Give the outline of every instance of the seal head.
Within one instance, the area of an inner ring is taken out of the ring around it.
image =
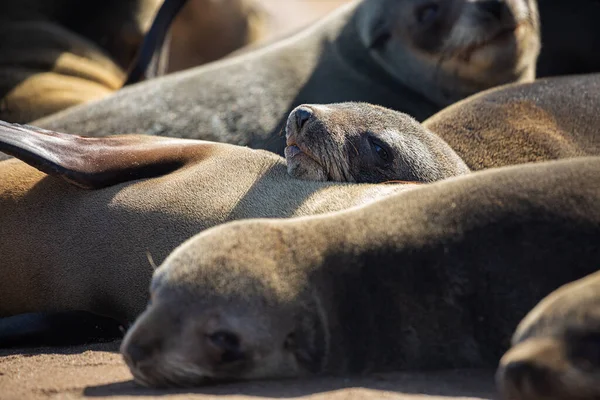
[[[376,183],[396,181],[431,182],[449,177],[469,173],[469,169],[459,156],[440,138],[425,128],[413,118],[406,114],[370,104],[349,102],[324,105],[301,105],[290,113],[286,127],[286,144],[285,155],[290,176],[300,179],[322,181],[334,181],[364,183]]]
[[[251,259],[236,258],[235,266],[227,257],[206,256],[206,248],[198,245],[196,236],[178,247],[155,272],[150,289],[151,302],[128,332],[122,343],[121,352],[136,381],[147,387],[194,386],[222,381],[294,377],[321,373],[325,366],[328,345],[325,318],[320,306],[320,301],[303,274],[292,274],[278,267],[278,263],[287,261],[275,258],[270,265],[250,265]],[[218,247],[228,253],[241,244],[233,240],[223,247],[208,237],[208,245]],[[249,243],[258,246],[265,238],[277,240],[278,232],[270,231],[256,238],[257,243]]]
[[[513,346],[502,358],[497,374],[497,385],[504,398],[512,400],[565,400],[570,399],[591,400],[600,398],[600,271],[582,279],[563,286],[552,293],[538,304],[523,320],[519,325],[512,340]]]
[[[535,65],[540,49],[539,17],[536,0],[373,0],[364,2],[358,20],[358,28],[364,44],[371,48],[375,60],[394,77],[417,92],[424,93],[441,104],[448,105],[476,92],[495,86],[515,81],[532,81],[535,76]]]

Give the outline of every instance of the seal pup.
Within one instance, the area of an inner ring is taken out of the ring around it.
[[[520,323],[512,339],[512,347],[501,360],[497,376],[497,385],[504,398],[512,400],[572,400],[591,400],[600,398],[600,273],[599,271],[577,281],[567,284],[553,292],[539,303]]]
[[[397,180],[420,182],[430,182],[470,172],[464,163],[445,142],[406,114],[370,104],[349,102],[325,105],[302,105],[291,111],[286,124],[286,142],[285,155],[288,173],[298,179],[363,183],[378,183]]]
[[[100,136],[119,131],[202,139],[265,149],[283,155],[285,140],[277,135],[291,110],[302,103],[328,103],[358,101],[376,104],[407,113],[420,121],[449,104],[476,92],[503,83],[532,80],[539,47],[538,19],[535,0],[462,1],[458,0],[417,2],[410,0],[368,0],[349,3],[313,25],[292,36],[257,50],[211,64],[130,86],[104,100],[36,121],[35,125],[71,133]]]
[[[201,230],[231,220],[259,217],[289,217],[334,211],[363,204],[419,185],[369,185],[299,180],[289,176],[285,159],[270,152],[211,142],[137,135],[90,138],[3,123],[0,127],[0,150],[18,157],[0,163],[0,250],[3,272],[14,277],[0,282],[0,317],[30,312],[82,310],[114,318],[124,323],[131,321],[142,311],[147,299],[147,287],[152,271],[146,252],[158,263],[176,246]],[[323,130],[320,138],[322,146],[330,146],[323,140],[336,121],[332,118],[320,125],[311,122],[311,133],[317,135],[319,125]],[[343,105],[331,105],[315,114],[314,120],[346,110]],[[447,158],[440,158],[440,166],[433,165],[434,174],[451,176]],[[432,149],[431,154],[447,155],[450,148],[434,150],[436,142],[431,140],[423,145]],[[457,175],[465,172],[464,163],[457,161],[454,170]],[[413,166],[414,171],[425,168],[424,158]],[[393,129],[398,129],[397,115],[392,115]],[[406,115],[407,127],[414,128],[414,121]],[[431,178],[431,174],[423,172],[416,175]]]
[[[600,155],[600,136],[597,129],[600,124],[600,97],[595,94],[600,92],[600,74],[538,79],[531,83],[515,84],[493,89],[474,95],[448,107],[426,120],[423,125],[438,135],[448,143],[472,170],[477,170],[516,164],[582,156]]]
[[[342,374],[404,370],[496,367],[520,319],[541,299],[561,285],[597,271],[600,256],[600,173],[600,156],[514,166],[478,172],[425,185],[359,207],[312,217],[236,221],[211,228],[187,240],[170,254],[154,274],[150,288],[150,304],[128,332],[120,349],[136,380],[146,386],[189,386],[219,381],[300,376],[310,374]]]

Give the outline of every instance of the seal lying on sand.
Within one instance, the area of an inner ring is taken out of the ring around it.
[[[448,107],[425,121],[423,125],[444,139],[465,161],[468,166],[474,170],[531,162],[582,156],[600,155],[600,138],[598,134],[600,101],[600,74],[540,79],[532,83],[514,84],[480,93]]]
[[[257,50],[208,65],[134,85],[92,105],[78,107],[35,122],[39,126],[71,133],[100,136],[120,131],[203,139],[262,148],[282,154],[286,142],[277,135],[290,111],[302,103],[332,103],[346,101],[370,102],[408,113],[418,120],[422,120],[449,104],[476,92],[503,83],[532,80],[539,47],[537,10],[534,0],[470,1],[457,0],[416,2],[411,0],[371,0],[357,1],[342,7],[317,23],[293,36]]]
[[[419,185],[355,185],[343,183],[300,181],[289,176],[284,159],[272,153],[225,144],[151,136],[127,135],[104,138],[87,138],[7,124],[0,126],[0,150],[10,153],[51,176],[34,169],[17,159],[0,162],[0,250],[3,272],[13,278],[0,281],[0,316],[40,311],[83,310],[115,318],[122,322],[132,321],[142,310],[147,300],[147,286],[152,272],[146,252],[159,262],[176,246],[201,230],[231,220],[255,217],[289,217],[333,211],[367,203],[379,198],[413,188]],[[449,149],[442,141],[430,140],[421,142],[409,140],[420,153],[423,147],[431,149],[431,156],[440,155],[439,162],[429,158],[414,158],[415,164],[406,170],[409,179],[420,176],[429,181],[434,176],[441,178],[469,172],[457,156],[453,169],[449,164]],[[329,105],[327,109],[318,107],[305,128],[319,140],[320,149],[332,147],[331,155],[339,150],[334,138],[328,143],[325,139],[338,121],[326,118],[354,107],[365,109],[366,105]],[[403,123],[398,118],[401,114],[371,106],[374,110],[355,117],[354,122],[373,117],[388,118],[395,124],[375,123],[372,127],[386,127],[388,136],[392,129],[422,130],[421,137],[433,136],[407,115]],[[392,154],[399,166],[404,167],[399,147]],[[433,172],[424,171],[430,164]],[[361,139],[359,134],[349,138]]]
[[[150,289],[151,303],[126,335],[121,351],[137,381],[147,386],[194,385],[221,380],[271,378],[318,374],[496,366],[521,318],[542,298],[561,285],[596,271],[600,260],[600,156],[517,166],[479,172],[426,185],[360,207],[313,217],[241,221],[224,224],[201,233],[176,248],[155,272]]]
[[[513,348],[502,358],[497,376],[498,386],[506,399],[515,400],[539,400],[543,399],[560,400],[591,400],[600,398],[600,271],[574,282],[570,283],[556,290],[538,304],[520,324],[512,340]]]

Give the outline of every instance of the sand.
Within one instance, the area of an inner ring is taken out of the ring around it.
[[[48,399],[131,399],[140,400],[158,398],[163,400],[182,399],[260,400],[264,398],[289,399],[301,398],[314,400],[363,399],[407,400],[462,399],[490,399],[494,397],[493,371],[475,371],[469,370],[423,373],[400,373],[371,376],[339,378],[318,378],[299,380],[259,381],[210,386],[192,390],[153,390],[142,387],[134,383],[128,369],[117,352],[118,342],[58,348],[0,350],[0,400]]]

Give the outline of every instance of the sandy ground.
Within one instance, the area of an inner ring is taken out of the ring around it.
[[[194,390],[151,390],[135,385],[127,368],[116,351],[118,343],[113,343],[63,348],[45,348],[25,350],[0,350],[0,400],[45,399],[142,399],[158,398],[166,400],[177,399],[208,399],[239,400],[246,399],[259,400],[263,398],[292,399],[299,398],[315,400],[368,399],[402,400],[467,399],[490,399],[494,397],[493,371],[456,371],[414,374],[410,373],[381,375],[366,377],[251,382],[212,386]]]

